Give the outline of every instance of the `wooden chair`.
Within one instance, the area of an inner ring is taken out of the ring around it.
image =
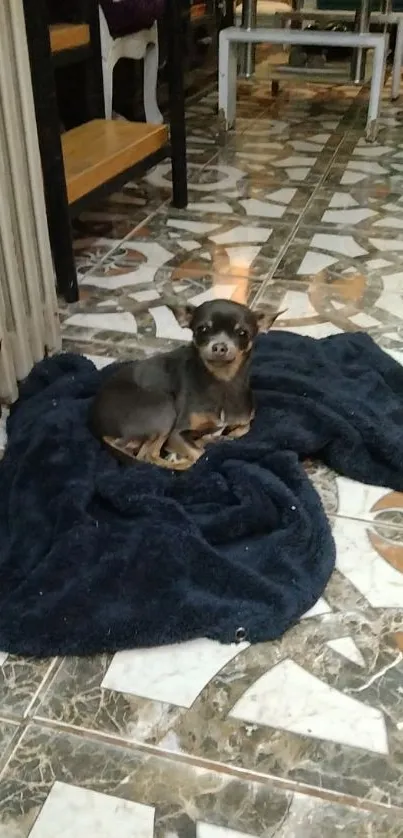
[[[128,58],[134,60],[143,60],[144,66],[143,98],[146,121],[151,123],[158,124],[163,122],[163,118],[158,106],[157,97],[158,63],[158,27],[155,22],[151,28],[120,37],[115,38],[111,36],[105,16],[101,7],[99,7],[103,81],[105,112],[106,118],[112,118],[113,91],[113,73],[116,63],[122,58]]]

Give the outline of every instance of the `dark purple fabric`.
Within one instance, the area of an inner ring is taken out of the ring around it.
[[[116,38],[150,28],[154,22],[162,17],[165,5],[165,0],[119,0],[119,2],[113,2],[113,0],[99,0],[100,4],[105,16],[111,36]]]

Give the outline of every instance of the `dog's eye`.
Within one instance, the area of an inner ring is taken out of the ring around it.
[[[244,338],[248,336],[248,334],[246,330],[242,329],[241,328],[238,332],[239,337]]]

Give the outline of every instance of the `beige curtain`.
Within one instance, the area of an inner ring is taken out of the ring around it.
[[[22,0],[0,0],[0,341],[0,400],[10,402],[17,397],[17,382],[28,374],[34,363],[42,359],[46,353],[60,348],[60,334],[54,276],[46,219],[40,159],[37,136]]]

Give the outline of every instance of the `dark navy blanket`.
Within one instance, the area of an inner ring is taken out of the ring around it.
[[[330,529],[318,497],[304,471],[301,459],[314,456],[350,478],[403,491],[403,370],[364,334],[342,334],[318,341],[278,331],[258,339],[253,360],[253,382],[258,412],[251,431],[243,440],[217,443],[188,473],[171,473],[146,464],[120,465],[92,437],[86,425],[88,406],[103,374],[96,371],[91,362],[79,356],[61,355],[38,364],[22,387],[8,423],[9,443],[0,468],[0,649],[7,652],[38,655],[92,653],[168,643],[203,636],[231,643],[242,626],[251,642],[276,639],[319,599],[334,566],[335,552]]]

